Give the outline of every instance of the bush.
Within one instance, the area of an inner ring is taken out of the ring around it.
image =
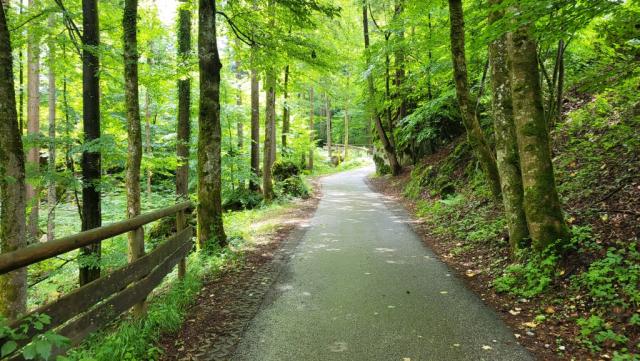
[[[275,162],[272,167],[272,174],[273,178],[276,182],[280,182],[293,177],[301,174],[302,170],[300,166],[292,161],[287,159],[283,159]]]
[[[308,186],[300,175],[296,175],[286,179],[275,184],[275,192],[278,197],[293,197],[308,198],[310,195],[310,191]]]
[[[234,211],[248,209],[252,209],[257,207],[262,203],[263,197],[260,192],[253,191],[247,188],[243,187],[239,187],[229,194],[225,194],[222,206],[225,211],[231,210]]]

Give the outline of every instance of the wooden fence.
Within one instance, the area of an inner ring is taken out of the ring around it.
[[[18,350],[2,360],[21,360],[19,349],[29,343],[34,336],[50,331],[68,338],[72,346],[76,345],[91,333],[103,327],[136,304],[144,301],[150,292],[160,284],[166,275],[179,265],[179,277],[184,277],[184,260],[192,248],[192,227],[186,225],[185,211],[193,206],[191,202],[185,202],[141,215],[130,219],[55,240],[30,246],[8,253],[0,255],[0,275],[59,255],[71,251],[135,230],[145,225],[165,217],[176,215],[177,225],[177,232],[151,252],[119,269],[114,271],[63,296],[54,302],[42,306],[9,325],[14,329],[27,328],[24,340],[18,340]],[[50,317],[50,323],[34,328],[31,321],[35,315],[46,315]],[[8,339],[0,339],[1,347]]]

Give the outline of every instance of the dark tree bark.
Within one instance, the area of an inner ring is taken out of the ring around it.
[[[95,49],[100,45],[98,13],[98,0],[82,0],[83,22],[83,49],[82,53],[83,69],[83,119],[84,141],[86,145],[93,144],[99,140],[101,132],[100,128],[100,100],[99,77],[99,60]],[[101,226],[101,193],[100,188],[101,166],[101,152],[94,150],[84,150],[82,154],[82,176],[83,180],[82,199],[83,216],[82,221],[82,231],[93,229]],[[100,270],[101,244],[84,247],[81,252],[84,257],[91,259],[90,264],[81,264],[79,275],[80,284],[84,285],[100,277]]]
[[[513,115],[513,107],[511,95],[510,66],[508,56],[506,33],[491,43],[489,49],[489,56],[491,67],[491,77],[494,126],[496,145],[497,165],[501,182],[502,197],[509,234],[509,242],[513,253],[517,250],[524,239],[528,238],[528,231],[523,204],[523,190],[519,154],[518,156],[517,140]],[[503,17],[504,11],[498,10],[492,10],[489,14],[489,24],[493,24]],[[502,0],[490,0],[489,4],[494,8],[501,5]]]
[[[396,99],[399,103],[396,115],[396,122],[401,121],[406,115],[407,110],[406,97],[403,89],[403,85],[405,80],[405,56],[402,42],[404,41],[404,23],[397,32],[398,42],[401,45],[396,47],[394,56],[395,60],[395,95]],[[395,16],[397,22],[400,17],[401,19],[404,9],[404,0],[396,0],[394,18]]]
[[[263,195],[266,201],[271,201],[274,196],[272,177],[272,166],[275,161],[275,139],[276,135],[275,122],[276,115],[275,110],[275,101],[276,97],[275,93],[276,81],[275,69],[269,68],[266,73],[265,80],[266,95],[265,118],[265,132],[263,158]]]
[[[397,175],[401,172],[401,167],[397,159],[394,147],[392,146],[386,133],[383,127],[381,119],[376,109],[375,98],[375,86],[373,77],[369,74],[367,78],[369,94],[368,105],[370,113],[371,112],[374,119],[374,125],[390,165],[392,175]],[[363,23],[364,45],[368,65],[371,61],[371,56],[369,50],[370,42],[368,26],[368,18],[366,0],[363,0]]]
[[[48,171],[51,178],[48,182],[47,195],[48,214],[47,219],[47,241],[52,241],[55,237],[55,208],[57,203],[56,186],[55,177],[51,177],[56,173],[56,79],[54,67],[55,67],[55,42],[52,37],[48,42],[49,53],[48,66],[48,108],[49,112],[48,117],[48,131],[49,139],[48,150],[49,154],[48,161]],[[48,23],[51,28],[55,25],[55,17],[50,14]]]
[[[37,29],[32,28],[28,30],[27,40],[27,133],[32,139],[36,139],[36,143],[27,150],[27,168],[30,169],[30,176],[34,177],[38,177],[40,173],[40,150],[39,146],[40,126],[40,92],[39,88],[40,78],[40,39]],[[26,185],[26,192],[27,202],[30,206],[30,211],[27,222],[27,235],[29,243],[35,243],[39,241],[39,219],[40,197],[38,187],[28,183]],[[28,6],[31,10],[36,6],[34,0],[28,0]]]
[[[244,129],[242,119],[238,119],[236,124],[237,138],[237,142],[238,150],[242,155],[244,144]],[[238,107],[242,106],[242,89],[241,85],[242,75],[240,69],[240,65],[239,60],[236,65],[237,66],[236,73],[236,79],[238,83],[236,98],[236,104]]]
[[[558,194],[556,188],[554,174],[549,145],[549,136],[543,106],[543,102],[538,65],[536,44],[532,37],[530,26],[523,26],[511,33],[508,39],[508,51],[511,62],[511,73],[513,108],[521,167],[524,195],[524,207],[529,231],[533,246],[537,250],[542,250],[548,245],[557,240],[567,240],[569,236],[569,230],[564,220]]]
[[[450,31],[452,56],[454,77],[458,102],[462,117],[463,124],[467,133],[467,139],[475,153],[486,175],[491,190],[495,199],[500,199],[501,188],[500,187],[500,179],[495,157],[485,138],[479,123],[474,103],[471,99],[468,81],[465,53],[465,29],[462,4],[462,0],[449,0],[450,18],[451,26]]]
[[[333,151],[332,146],[332,115],[331,102],[329,96],[325,92],[325,105],[326,127],[326,143],[329,160],[331,161]]]
[[[0,210],[0,253],[7,253],[26,246],[26,227],[25,158],[22,142],[22,133],[18,123],[16,106],[12,64],[12,53],[10,35],[5,14],[4,6],[0,5],[0,176],[3,180],[10,177],[13,181],[0,181],[0,199],[2,206]],[[26,311],[27,281],[26,267],[0,276],[0,314],[14,321],[18,316]]]
[[[198,147],[198,207],[197,212],[198,222],[198,241],[201,248],[207,250],[212,250],[217,246],[222,247],[226,246],[227,240],[222,221],[221,190],[221,134],[220,111],[220,72],[222,67],[217,46],[216,13],[216,2],[209,0],[199,0],[198,53],[199,57],[200,87],[199,130]]]
[[[259,84],[258,73],[254,64],[252,64],[251,75],[251,152],[251,169],[254,177],[250,182],[250,190],[259,191],[259,183],[255,180],[260,178],[260,133],[259,104]],[[252,48],[252,57],[254,51]]]
[[[316,146],[314,118],[315,108],[314,89],[312,85],[309,89],[310,108],[309,111],[309,130],[310,142],[311,146],[309,152],[309,161],[307,165],[309,170],[313,172],[314,162],[314,151]]]
[[[137,27],[137,0],[125,0],[123,20],[123,32],[125,97],[128,138],[128,153],[125,182],[127,195],[127,218],[133,218],[141,213],[140,188],[140,175],[142,155],[142,141],[139,99],[138,70]],[[144,243],[143,228],[129,232],[129,261],[136,260],[144,254]]]
[[[191,79],[187,77],[182,79],[178,80],[178,108],[177,131],[177,142],[176,151],[178,162],[179,162],[176,170],[176,194],[180,201],[189,199],[189,157],[191,130]],[[178,56],[179,62],[178,67],[187,62],[191,48],[191,12],[188,7],[189,0],[182,0],[178,12]],[[176,222],[178,230],[186,228],[186,216],[184,212],[180,212],[177,216]],[[183,278],[186,273],[186,263],[184,259],[178,265],[179,278]]]
[[[283,104],[283,119],[282,134],[281,138],[282,142],[282,148],[284,151],[287,147],[287,137],[290,130],[290,113],[288,101],[288,94],[289,74],[290,66],[286,65],[284,73],[283,96],[284,101]]]

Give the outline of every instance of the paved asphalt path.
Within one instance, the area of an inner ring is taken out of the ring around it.
[[[365,183],[365,177],[372,172],[371,167],[325,177],[322,181],[323,196],[317,210],[294,253],[275,282],[261,309],[249,326],[235,353],[234,360],[304,361],[325,360],[396,360],[401,361],[444,360],[534,360],[516,341],[513,335],[493,311],[487,307],[453,275],[449,269],[434,256],[408,224],[409,218],[400,206],[371,191]]]

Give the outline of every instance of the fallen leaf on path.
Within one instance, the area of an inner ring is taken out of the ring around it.
[[[538,324],[535,322],[531,321],[529,322],[525,322],[521,324],[525,326],[525,327],[532,328],[536,328]]]

